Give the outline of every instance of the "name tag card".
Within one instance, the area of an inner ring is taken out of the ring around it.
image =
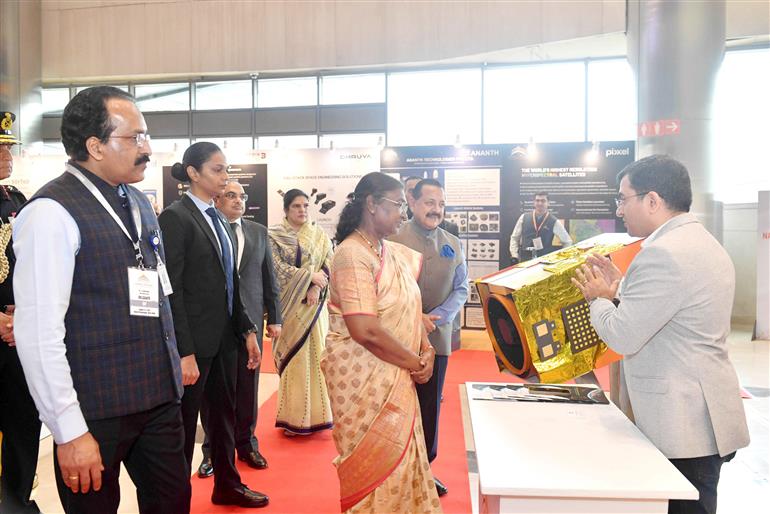
[[[533,247],[538,251],[543,249],[544,248],[541,237],[537,237],[533,239]]]
[[[158,272],[154,270],[129,267],[128,270],[130,310],[130,315],[134,316],[153,317],[159,317],[159,301]]]

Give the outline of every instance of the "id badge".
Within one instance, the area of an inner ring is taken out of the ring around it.
[[[537,237],[533,239],[533,247],[538,251],[544,249],[541,237]]]
[[[156,266],[162,289],[165,296],[169,296],[173,293],[173,289],[165,265],[158,256],[157,261],[157,266]]]
[[[158,272],[154,270],[128,267],[129,293],[130,315],[134,316],[151,317],[159,317],[159,299]]]

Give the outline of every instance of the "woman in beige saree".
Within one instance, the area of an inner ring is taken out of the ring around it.
[[[284,194],[284,209],[286,216],[281,224],[269,228],[269,235],[274,259],[276,276],[280,286],[283,326],[280,337],[273,341],[273,354],[277,371],[280,377],[276,423],[276,427],[283,428],[286,435],[307,435],[317,431],[332,428],[332,418],[325,381],[320,369],[320,360],[328,327],[328,315],[326,304],[328,272],[332,251],[331,241],[324,231],[308,219],[308,196],[300,190],[293,189]]]
[[[339,456],[335,459],[340,483],[342,512],[442,512],[427,457],[414,382],[426,383],[432,374],[434,354],[423,328],[420,293],[416,281],[421,265],[421,255],[397,243],[384,241],[384,237],[396,232],[405,217],[406,205],[401,184],[387,175],[375,172],[364,176],[357,186],[353,198],[341,214],[337,232],[338,247],[332,260],[330,284],[330,330],[321,364],[329,392],[335,422],[333,434]]]

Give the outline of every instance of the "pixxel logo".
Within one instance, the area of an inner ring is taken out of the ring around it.
[[[614,148],[610,148],[605,151],[605,157],[616,156],[629,156],[630,154],[630,148],[618,149]]]

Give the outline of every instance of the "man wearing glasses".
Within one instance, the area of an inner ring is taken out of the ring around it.
[[[698,501],[673,500],[669,501],[669,513],[716,513],[717,487],[722,464],[732,459],[737,450],[748,445],[749,436],[736,373],[728,355],[727,343],[735,286],[734,266],[726,251],[689,211],[692,199],[689,174],[681,163],[667,156],[653,155],[631,164],[621,171],[617,213],[625,222],[629,235],[646,238],[628,270],[618,294],[621,272],[606,257],[592,256],[572,280],[590,304],[591,322],[600,337],[613,350],[623,355],[622,368],[635,421],[638,427],[699,491]]]
[[[146,124],[131,95],[113,87],[93,87],[77,93],[64,110],[61,128],[63,144],[70,158],[64,174],[44,185],[20,211],[14,226],[14,248],[17,258],[14,285],[16,305],[15,333],[18,352],[30,390],[42,419],[53,432],[55,472],[60,500],[66,513],[116,513],[120,501],[119,474],[123,463],[136,486],[140,513],[189,513],[191,489],[183,447],[185,436],[181,417],[182,375],[168,297],[171,293],[164,265],[164,250],[156,217],[145,195],[129,184],[141,181],[152,153]]]
[[[267,314],[267,336],[273,339],[279,337],[281,332],[281,311],[279,286],[275,277],[272,254],[265,226],[243,218],[248,197],[238,180],[229,180],[223,195],[215,200],[216,206],[227,218],[237,238],[238,250],[236,265],[240,278],[240,293],[242,302],[251,320],[255,321],[258,328],[257,339],[261,352],[263,319]],[[249,357],[244,345],[239,346],[236,388],[235,448],[239,460],[256,469],[264,469],[269,465],[259,450],[258,441],[254,434],[257,420],[258,404],[259,367],[249,371],[247,364]],[[203,459],[197,474],[202,478],[211,476],[215,473],[209,456],[208,435],[202,447]],[[205,432],[209,406],[204,401],[201,408],[201,419]]]

